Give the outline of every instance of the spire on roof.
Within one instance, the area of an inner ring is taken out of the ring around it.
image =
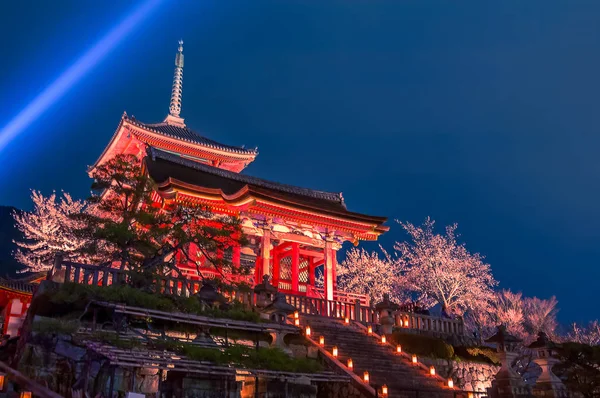
[[[184,125],[184,119],[180,117],[182,97],[183,68],[184,64],[183,45],[183,40],[179,40],[179,45],[175,60],[175,67],[169,114],[165,120],[167,123],[174,124]]]

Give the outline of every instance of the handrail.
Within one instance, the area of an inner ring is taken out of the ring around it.
[[[255,331],[259,332],[272,331],[294,333],[299,333],[299,329],[291,325],[284,325],[276,323],[258,323],[222,318],[215,318],[204,316],[178,312],[167,312],[120,304],[105,302],[94,302],[100,306],[113,309],[115,312],[124,314],[141,316],[173,321],[175,322],[193,324],[201,326],[218,327],[225,327],[229,329],[234,329]]]
[[[368,295],[349,292],[334,290],[333,295],[335,301],[354,303],[357,299],[362,303],[360,305],[369,306],[370,300]],[[324,289],[319,287],[313,287],[312,290],[317,293],[323,298],[325,298],[324,293]]]
[[[62,398],[62,396],[44,387],[33,380],[28,378],[20,372],[10,367],[5,363],[0,361],[0,370],[6,374],[8,378],[13,380],[25,391],[30,391],[34,396],[44,398]]]
[[[346,319],[364,324],[376,324],[380,323],[380,313],[372,307],[363,306],[358,299],[353,303],[298,295],[286,294],[286,302],[296,308],[299,313],[307,315],[314,315],[332,318]],[[401,311],[396,311],[392,313],[395,326],[404,330],[414,332],[422,332],[446,335],[464,335],[464,326],[462,320],[458,319],[450,319]]]

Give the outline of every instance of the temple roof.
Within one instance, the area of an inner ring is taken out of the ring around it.
[[[284,201],[298,206],[351,218],[357,221],[379,224],[384,223],[388,218],[363,215],[358,213],[353,213],[347,210],[341,193],[335,193],[316,190],[283,184],[225,170],[203,164],[151,147],[146,158],[146,167],[151,178],[159,184],[174,180],[197,187],[219,190],[226,195],[235,195],[247,187],[256,195]]]
[[[5,288],[3,289],[8,289],[14,291],[20,292],[26,294],[32,294],[36,284],[31,283],[20,280],[12,280],[8,279],[0,278],[0,289]]]
[[[198,144],[212,148],[241,154],[250,154],[254,155],[258,154],[257,149],[247,149],[242,146],[233,146],[222,144],[207,138],[185,126],[181,126],[164,122],[152,124],[143,123],[137,120],[133,117],[126,117],[130,123],[142,128],[168,137],[177,139],[196,144]]]

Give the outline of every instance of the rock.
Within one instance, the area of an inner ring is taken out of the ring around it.
[[[307,350],[307,356],[308,358],[317,359],[319,354],[319,352],[318,348],[313,346],[309,346]]]
[[[86,349],[72,345],[72,344],[63,340],[58,340],[55,349],[55,353],[64,357],[66,357],[75,361],[80,361],[86,353]]]

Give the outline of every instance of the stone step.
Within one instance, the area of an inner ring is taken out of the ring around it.
[[[362,379],[365,370],[369,372],[371,385],[387,385],[389,390],[389,397],[401,397],[412,398],[417,396],[415,390],[419,390],[418,398],[428,397],[435,398],[450,398],[454,396],[454,392],[445,388],[439,379],[430,377],[423,369],[414,365],[406,358],[395,353],[394,348],[390,345],[379,343],[373,336],[368,336],[365,330],[353,324],[348,325],[339,320],[302,316],[302,325],[310,325],[314,339],[318,340],[319,336],[324,336],[325,340],[324,349],[331,353],[334,346],[338,347],[338,360],[345,365],[348,358],[352,358],[354,367],[352,371]]]

